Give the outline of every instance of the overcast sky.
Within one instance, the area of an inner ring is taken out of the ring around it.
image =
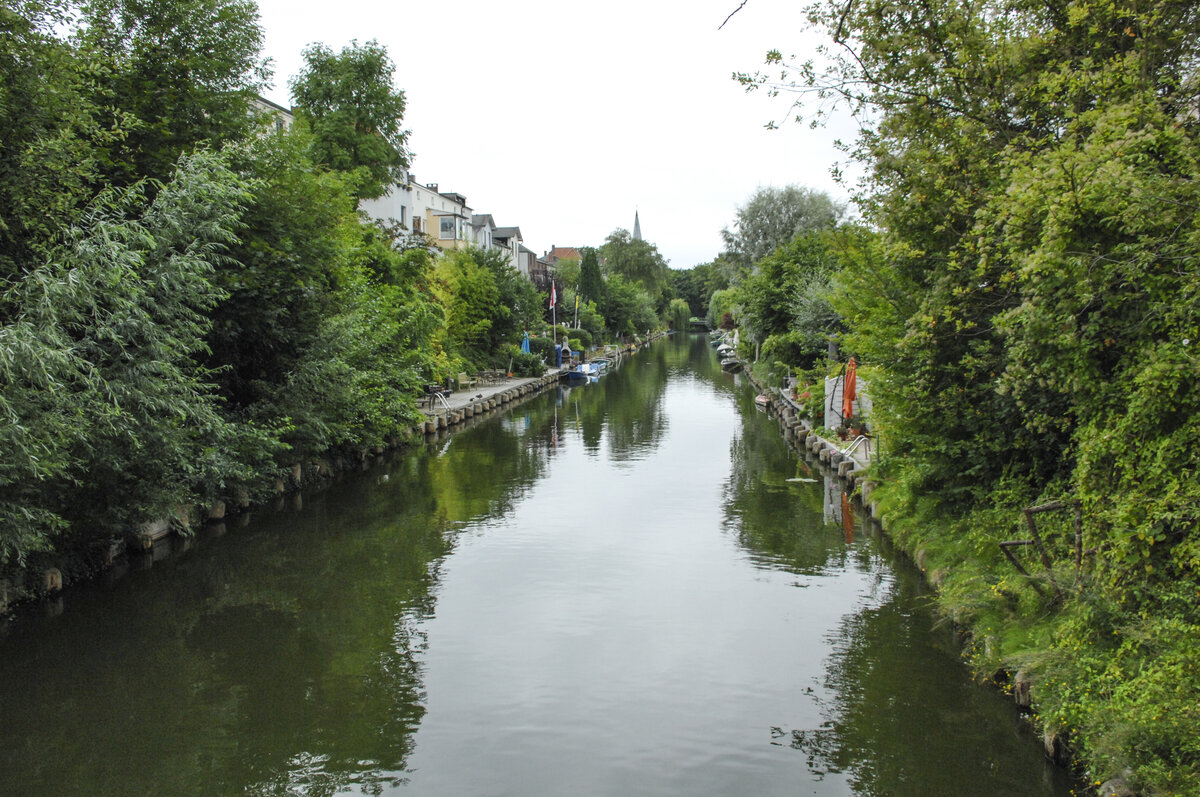
[[[718,27],[741,0],[612,0],[582,4],[567,0],[461,0],[451,3],[363,0],[258,0],[268,56],[274,60],[275,86],[267,98],[289,106],[288,79],[300,70],[304,46],[319,41],[338,51],[352,41],[378,40],[396,63],[395,84],[405,92],[415,178],[465,195],[475,213],[491,213],[499,226],[520,226],[525,245],[540,255],[552,246],[598,246],[617,227],[632,230],[635,210],[639,212],[643,234],[678,269],[709,261],[721,250],[720,231],[759,186],[799,184],[845,199],[845,191],[830,178],[830,167],[845,158],[831,145],[834,137],[851,137],[847,128],[816,130],[791,122],[772,132],[764,124],[786,118],[788,101],[744,92],[731,78],[732,72],[759,70],[768,49],[804,54],[819,41],[804,32],[800,1],[751,0],[718,32]]]

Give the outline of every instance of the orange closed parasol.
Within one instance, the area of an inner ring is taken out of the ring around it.
[[[856,397],[856,361],[854,357],[851,357],[848,363],[844,379],[843,394],[842,413],[843,419],[848,420],[853,417],[853,402]]]

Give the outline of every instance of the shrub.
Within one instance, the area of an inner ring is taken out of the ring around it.
[[[539,376],[545,371],[545,364],[541,356],[537,354],[522,352],[519,346],[509,344],[502,348],[501,353],[503,362],[500,367],[505,367],[514,375],[520,377],[534,377]]]
[[[590,348],[593,343],[593,336],[588,330],[579,328],[569,328],[564,331],[571,342],[571,346],[573,350],[577,349],[577,342],[579,349]]]

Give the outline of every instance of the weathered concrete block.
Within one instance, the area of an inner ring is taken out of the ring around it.
[[[1027,708],[1031,706],[1031,680],[1028,674],[1024,671],[1019,671],[1014,678],[1012,690],[1013,699],[1017,706]]]
[[[154,542],[167,536],[170,530],[170,518],[161,518],[156,520],[143,522],[138,527],[135,534],[138,545],[141,549],[146,550],[150,548]]]
[[[1137,797],[1136,793],[1123,778],[1117,777],[1104,782],[1100,787],[1098,793],[1098,797]]]
[[[208,508],[206,516],[208,521],[219,521],[225,517],[226,509],[226,505],[224,501],[219,500],[215,502]]]
[[[1064,736],[1056,730],[1047,729],[1043,736],[1044,748],[1048,758],[1058,764],[1063,765],[1069,765],[1072,757],[1066,740]]]
[[[189,532],[192,528],[194,517],[194,508],[189,505],[177,505],[174,510],[174,521],[181,532]]]

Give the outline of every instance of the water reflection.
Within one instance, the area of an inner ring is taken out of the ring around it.
[[[0,650],[0,794],[516,794],[551,793],[908,795],[1067,794],[1042,769],[999,698],[970,684],[950,641],[932,631],[917,579],[891,563],[877,538],[826,483],[799,481],[815,474],[783,444],[774,421],[754,411],[752,394],[719,369],[703,337],[644,351],[594,385],[550,393],[366,473],[209,532],[168,559],[142,561],[143,571],[67,593],[60,616],[20,621]]]

